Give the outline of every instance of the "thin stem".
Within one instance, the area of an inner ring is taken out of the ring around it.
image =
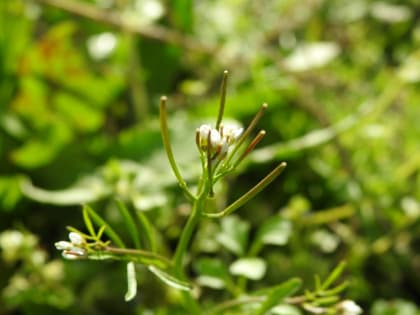
[[[151,252],[143,250],[137,249],[119,248],[107,246],[97,252],[98,256],[110,254],[112,259],[123,260],[133,260],[138,262],[143,263],[147,262],[148,264],[155,265],[161,268],[165,268],[171,266],[172,262],[167,258],[158,254]]]
[[[160,102],[160,124],[163,143],[167,156],[168,160],[181,188],[186,194],[189,199],[194,200],[197,198],[192,194],[188,188],[186,183],[182,177],[178,167],[176,163],[170,143],[169,137],[169,133],[167,121],[167,116],[166,107],[167,97],[162,95]]]
[[[210,218],[219,218],[229,214],[239,208],[251,199],[271,183],[274,179],[280,175],[287,165],[285,162],[281,162],[280,164],[256,185],[246,193],[222,211],[215,213],[203,212],[203,215]]]
[[[223,78],[221,86],[221,92],[219,110],[218,115],[216,123],[216,130],[219,130],[220,125],[223,117],[225,105],[226,97],[227,81],[229,72],[226,69],[223,74]]]
[[[229,165],[229,163],[238,150],[242,144],[250,134],[255,128],[257,124],[265,112],[268,106],[267,103],[263,103],[259,110],[256,114],[253,119],[244,132],[240,137],[237,142],[231,153],[227,156],[225,161],[224,163],[225,165]]]
[[[200,42],[179,32],[170,29],[155,25],[149,25],[147,26],[136,23],[123,18],[123,14],[108,10],[99,8],[86,2],[71,0],[36,0],[37,2],[52,6],[76,15],[87,18],[94,21],[103,23],[114,26],[122,30],[126,31],[148,38],[182,46],[188,49],[198,51],[205,53],[213,54],[217,47],[212,46]]]
[[[234,170],[238,165],[245,157],[249,155],[249,154],[263,138],[264,137],[266,133],[265,130],[261,130],[257,135],[251,142],[245,150],[238,159],[234,162],[233,167]]]
[[[177,245],[173,259],[173,263],[178,276],[183,276],[183,265],[184,257],[189,245],[194,230],[198,223],[204,208],[207,195],[205,190],[203,191],[198,198],[194,203],[192,211],[182,232],[181,236]]]

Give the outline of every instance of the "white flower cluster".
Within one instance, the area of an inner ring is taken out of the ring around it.
[[[214,156],[220,156],[222,159],[226,155],[229,149],[239,138],[243,132],[243,128],[233,125],[229,125],[225,126],[221,125],[218,130],[214,128],[207,124],[203,124],[197,129],[196,134],[196,140],[198,148],[206,152],[209,151]]]
[[[69,238],[70,242],[66,241],[60,241],[55,243],[55,246],[57,250],[62,250],[62,256],[67,259],[75,260],[77,259],[86,258],[87,256],[87,251],[84,247],[85,244],[86,246],[86,242],[82,235],[78,233],[74,232],[70,232],[69,234]]]

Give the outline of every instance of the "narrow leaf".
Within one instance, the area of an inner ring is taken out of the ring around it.
[[[335,295],[340,293],[348,287],[349,283],[349,281],[344,281],[344,282],[334,288],[327,290],[324,291],[320,293],[321,297],[323,295]]]
[[[128,263],[127,264],[127,291],[125,295],[125,301],[127,302],[133,300],[137,293],[137,284],[135,266],[134,262],[130,262]]]
[[[259,315],[263,315],[269,310],[278,304],[280,304],[284,298],[293,294],[300,288],[302,281],[297,278],[293,278],[275,287],[270,293],[267,298],[261,306],[256,314]]]
[[[124,248],[126,247],[124,243],[118,235],[105,220],[96,213],[90,206],[86,205],[85,204],[84,211],[86,208],[86,211],[92,219],[96,225],[100,227],[105,226],[105,230],[104,233],[118,246]]]
[[[340,262],[337,266],[331,273],[328,277],[323,283],[322,285],[322,289],[328,289],[332,284],[342,273],[346,265],[346,263],[344,262]]]
[[[87,209],[90,206],[85,205],[83,208],[82,213],[83,211],[83,219],[86,227],[89,232],[92,236],[96,236],[94,228]]]
[[[141,248],[140,237],[136,224],[133,218],[123,201],[117,199],[116,203],[119,210],[129,233],[133,241],[135,248],[139,249]]]
[[[153,266],[149,266],[148,269],[163,282],[169,286],[174,288],[177,289],[185,291],[189,291],[193,288],[192,287],[188,282],[181,280],[158,268]]]
[[[139,211],[138,214],[138,222],[141,228],[146,241],[151,251],[156,251],[156,241],[153,232],[152,226],[146,215],[143,212]]]

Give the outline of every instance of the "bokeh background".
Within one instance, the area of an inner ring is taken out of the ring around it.
[[[275,284],[294,276],[302,277],[305,286],[311,287],[314,273],[324,276],[341,260],[347,260],[346,278],[352,282],[345,296],[358,302],[369,315],[418,315],[420,302],[420,1],[414,0],[377,1],[361,0],[91,0],[0,0],[0,314],[183,314],[176,293],[168,290],[144,272],[139,271],[139,298],[127,304],[122,300],[126,287],[123,263],[65,262],[54,249],[53,242],[67,238],[65,227],[69,225],[84,229],[79,205],[87,202],[117,227],[121,223],[113,201],[117,196],[146,214],[160,235],[161,251],[170,254],[190,207],[180,193],[164,156],[159,130],[158,113],[159,96],[169,96],[170,127],[176,157],[188,182],[193,183],[199,168],[193,132],[201,122],[215,119],[223,70],[230,70],[226,116],[246,125],[264,101],[270,105],[260,125],[268,134],[242,167],[242,172],[218,189],[218,204],[230,202],[245,192],[282,159],[288,162],[287,170],[270,187],[228,220],[203,223],[193,243],[191,277],[196,277],[208,256],[226,264],[247,249],[259,227],[273,220],[279,224],[277,241],[263,248],[260,253],[268,267],[263,279],[249,283],[252,289]],[[202,300],[209,305],[226,297],[223,288],[203,288]]]

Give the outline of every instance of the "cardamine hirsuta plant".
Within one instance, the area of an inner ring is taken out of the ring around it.
[[[140,264],[146,266],[149,271],[165,284],[180,291],[185,314],[235,314],[235,310],[240,314],[288,314],[287,307],[300,307],[309,313],[318,314],[333,314],[356,315],[361,313],[361,308],[351,300],[344,300],[339,296],[347,286],[347,281],[335,285],[344,268],[344,263],[339,264],[326,279],[322,280],[316,275],[314,289],[306,289],[303,294],[296,295],[301,286],[301,280],[297,278],[289,279],[275,286],[252,292],[246,291],[246,281],[241,270],[245,268],[254,268],[257,274],[262,267],[257,257],[246,257],[230,266],[230,272],[238,277],[240,281],[230,283],[231,299],[216,304],[211,307],[200,305],[199,284],[189,278],[187,258],[196,228],[203,219],[218,219],[228,216],[242,207],[252,198],[262,191],[280,175],[286,167],[286,162],[281,162],[252,188],[222,210],[214,210],[214,187],[227,176],[236,171],[238,166],[250,153],[267,133],[263,130],[256,132],[252,139],[248,140],[255,132],[258,122],[268,106],[264,103],[246,128],[231,124],[224,124],[223,120],[228,72],[225,70],[221,87],[221,94],[218,114],[214,124],[203,124],[196,129],[195,136],[198,155],[201,162],[201,175],[193,191],[182,176],[172,150],[167,122],[166,97],[162,96],[160,100],[160,124],[163,143],[169,163],[183,193],[191,204],[191,210],[171,257],[160,254],[154,234],[153,225],[144,213],[133,210],[118,199],[117,204],[134,248],[127,247],[126,242],[109,223],[88,205],[83,206],[83,217],[87,232],[83,232],[73,227],[68,227],[70,240],[55,242],[56,249],[61,250],[64,258],[71,260],[117,260],[127,263],[127,281],[128,289],[125,296],[126,301],[132,300],[137,295],[136,265]]]

